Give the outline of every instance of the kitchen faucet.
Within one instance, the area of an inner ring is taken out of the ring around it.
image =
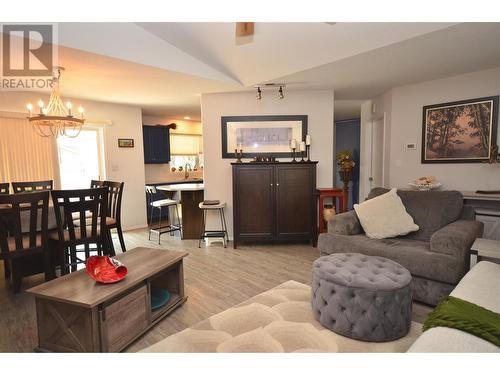
[[[192,167],[190,166],[191,165],[186,163],[184,168],[185,172],[184,177],[186,180],[189,178],[189,171],[193,171],[192,170]],[[189,167],[189,170],[188,169]]]

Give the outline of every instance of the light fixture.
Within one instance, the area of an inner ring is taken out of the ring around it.
[[[262,92],[260,87],[257,87],[257,91],[256,100],[261,100],[262,98]]]
[[[192,118],[189,116],[185,116],[184,118],[185,120],[189,120]]]
[[[263,84],[253,86],[257,89],[256,100],[261,100],[262,98],[262,90],[273,89],[277,88],[278,90],[278,96],[279,100],[284,99],[284,89],[286,85],[285,83],[267,83]]]
[[[68,101],[65,106],[60,96],[59,89],[59,84],[61,73],[65,68],[59,67],[55,67],[51,85],[51,93],[49,101],[46,107],[42,100],[38,100],[39,114],[33,114],[33,106],[30,102],[26,107],[29,114],[28,119],[37,134],[43,137],[48,137],[52,136],[57,137],[62,135],[70,137],[74,137],[78,136],[85,121],[83,117],[84,111],[82,106],[78,106],[79,118],[73,116],[72,112],[73,104]],[[73,132],[68,132],[69,129]]]

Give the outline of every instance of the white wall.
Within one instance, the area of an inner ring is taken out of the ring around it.
[[[221,116],[266,115],[308,115],[308,133],[312,136],[311,159],[319,161],[317,172],[317,187],[333,187],[333,163],[334,95],[333,90],[311,90],[309,91],[289,91],[285,93],[285,99],[279,100],[276,95],[263,94],[263,99],[259,101],[255,99],[255,93],[238,93],[206,94],[202,95],[202,114],[204,149],[204,171],[205,199],[218,199],[227,203],[226,216],[229,231],[232,233],[232,172],[230,163],[235,159],[222,159],[221,144]]]
[[[365,103],[362,112],[362,120],[375,115],[370,113],[371,104],[376,103],[376,113],[384,112],[387,116],[387,125],[391,131],[388,140],[389,156],[386,160],[388,167],[387,181],[386,185],[392,187],[408,187],[408,183],[421,176],[430,175],[436,176],[443,185],[443,189],[469,190],[486,189],[498,189],[500,185],[500,165],[490,165],[486,163],[456,164],[421,164],[422,107],[427,105],[481,97],[500,95],[500,67],[441,79],[423,82],[394,88],[383,95]],[[413,151],[406,151],[404,146],[408,143],[416,143],[417,149]],[[500,144],[500,131],[496,142]],[[362,158],[365,163],[367,158]]]
[[[422,107],[426,105],[496,95],[500,95],[500,68],[473,73],[396,88],[392,90],[392,124],[390,174],[390,186],[407,187],[409,182],[420,176],[433,175],[437,177],[445,189],[469,190],[486,189],[500,189],[500,166],[485,164],[421,164]],[[405,151],[405,143],[413,142],[417,143],[417,151]]]
[[[122,206],[122,224],[124,229],[146,227],[146,205],[144,188],[145,182],[142,131],[142,113],[141,108],[137,107],[90,101],[67,98],[63,98],[71,101],[76,105],[82,105],[85,109],[88,122],[109,122],[109,125],[104,125],[104,143],[106,163],[106,179],[125,182]],[[48,94],[21,92],[5,92],[0,92],[0,111],[17,112],[24,112],[27,102],[35,103],[40,97],[48,103]],[[117,142],[118,138],[133,138],[135,142],[135,148],[118,148]]]

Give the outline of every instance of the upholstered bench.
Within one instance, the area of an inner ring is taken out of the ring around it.
[[[338,253],[318,258],[313,264],[312,285],[312,307],[315,318],[324,326],[341,335],[360,340],[378,342],[395,340],[408,334],[411,324],[412,296],[411,276],[409,271],[397,263],[385,258],[374,256],[367,256],[356,253]]]

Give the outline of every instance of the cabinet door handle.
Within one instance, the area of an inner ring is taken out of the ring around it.
[[[276,186],[279,186],[279,183],[276,183]]]
[[[273,183],[270,183],[271,188],[273,185]]]

